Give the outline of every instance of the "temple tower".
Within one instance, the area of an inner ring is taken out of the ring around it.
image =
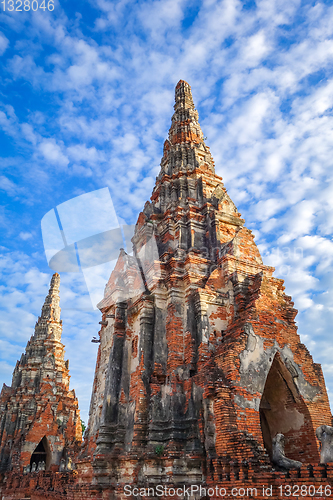
[[[277,433],[285,434],[287,456],[303,463],[319,463],[319,457],[315,429],[322,424],[331,425],[331,415],[321,367],[314,363],[307,349],[300,341],[294,319],[297,313],[290,298],[284,292],[283,281],[272,276],[275,269],[264,265],[251,232],[227,193],[221,178],[215,174],[214,161],[201,131],[189,84],[181,80],[176,87],[174,112],[168,138],[165,142],[160,171],[151,198],[139,216],[133,239],[133,257],[122,250],[105,290],[105,297],[99,305],[102,313],[99,349],[89,419],[81,461],[93,459],[94,483],[106,488],[115,488],[124,483],[151,484],[167,480],[174,484],[200,483],[216,473],[217,468],[228,468],[231,461],[270,465],[272,440]]]
[[[62,458],[68,463],[68,459],[74,454],[82,440],[82,433],[78,403],[74,390],[69,390],[69,374],[68,361],[64,360],[64,346],[61,342],[62,322],[60,318],[59,295],[60,276],[56,273],[51,280],[49,292],[46,298],[39,318],[35,326],[35,330],[13,372],[12,385],[9,387],[4,384],[0,396],[0,463],[1,471],[21,471],[34,467],[44,467],[44,461],[46,470],[57,469]]]

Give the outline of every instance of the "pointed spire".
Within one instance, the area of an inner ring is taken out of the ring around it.
[[[184,80],[180,80],[177,85],[175,89],[175,103],[174,107],[175,111],[176,111],[180,109],[190,109],[194,110],[195,108],[193,101],[193,99],[190,85],[185,81]]]
[[[163,156],[161,162],[161,169],[157,179],[152,199],[154,203],[159,207],[159,210],[165,211],[171,202],[176,202],[180,199],[184,202],[187,197],[194,199],[198,198],[192,191],[190,177],[193,177],[193,181],[203,175],[215,175],[214,161],[209,148],[205,143],[204,136],[199,123],[198,113],[195,108],[190,85],[182,79],[177,84],[175,91],[175,99],[174,112],[168,138],[164,144]],[[171,179],[175,175],[180,179],[170,184]]]
[[[69,381],[68,368],[65,363],[64,358],[64,347],[61,342],[62,328],[62,322],[60,319],[60,308],[59,304],[60,300],[59,292],[60,278],[59,274],[55,273],[52,277],[50,284],[49,292],[45,299],[42,309],[41,315],[36,323],[34,333],[27,344],[25,352],[16,366],[13,375],[13,387],[20,385],[27,379],[33,380],[30,370],[33,374],[38,367],[39,372],[38,379],[41,382],[48,379],[49,374],[48,370],[51,362],[54,369],[59,370],[59,378],[67,388]]]
[[[39,317],[35,327],[35,336],[39,337],[43,336],[45,339],[51,332],[54,337],[60,340],[62,331],[62,322],[60,319],[61,310],[60,305],[59,287],[60,283],[60,275],[56,272],[51,279],[49,292],[45,299],[41,312],[41,316]]]
[[[180,79],[175,90],[175,104],[174,106],[175,112],[172,118],[172,124],[169,133],[169,140],[172,145],[182,144],[199,145],[204,145],[203,134],[200,126],[198,122],[198,113],[194,106],[190,84]]]
[[[189,220],[192,214],[185,212],[191,209],[198,210],[208,203],[217,205],[217,198],[212,199],[212,193],[219,184],[223,190],[222,178],[215,175],[214,161],[209,148],[205,143],[204,136],[198,120],[198,113],[194,105],[190,85],[181,79],[176,86],[174,112],[168,138],[164,144],[163,156],[161,160],[161,169],[157,177],[150,204],[140,214],[136,228],[133,243],[137,248],[141,248],[151,238],[151,227],[146,226],[146,221],[153,219],[156,213],[160,217],[165,213],[167,218],[171,213],[173,218],[170,222],[170,236],[166,239],[163,248],[167,249],[171,248],[171,240],[174,248],[184,250],[194,247],[196,227],[192,227],[189,233]],[[182,220],[182,226],[175,231],[173,224],[178,220]],[[162,245],[159,250],[163,255]]]
[[[45,299],[43,306],[42,305],[41,319],[60,321],[60,309],[59,305],[60,301],[59,290],[60,280],[60,276],[58,273],[54,273],[51,279],[50,285],[49,292]]]

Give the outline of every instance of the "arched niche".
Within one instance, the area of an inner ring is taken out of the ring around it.
[[[48,470],[50,466],[51,462],[51,453],[48,441],[46,437],[47,436],[44,436],[39,443],[31,456],[30,463],[30,467],[35,462],[37,467],[40,462],[44,461],[46,465],[46,470]]]
[[[304,462],[318,462],[319,458],[315,435],[310,415],[307,407],[295,384],[293,377],[285,365],[279,353],[276,353],[267,377],[259,408],[262,434],[265,447],[269,455],[272,456],[272,440],[278,432],[284,434],[285,438],[285,453],[287,457]]]

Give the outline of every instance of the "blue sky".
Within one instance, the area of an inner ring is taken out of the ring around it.
[[[13,368],[31,334],[45,296],[52,272],[47,265],[41,231],[41,221],[44,215],[58,205],[82,194],[108,187],[117,214],[128,224],[133,224],[152,190],[173,111],[175,84],[182,78],[190,83],[203,132],[215,160],[217,174],[221,175],[232,199],[254,233],[265,263],[276,267],[275,276],[285,279],[286,293],[293,296],[301,338],[310,350],[315,362],[322,363],[328,388],[333,398],[333,345],[331,330],[333,322],[332,241],[333,217],[333,65],[333,7],[329,1],[261,0],[257,1],[217,0],[88,1],[54,0],[54,11],[18,12],[0,11],[0,72],[0,187],[1,191],[0,382],[10,383]],[[82,275],[62,274],[61,296],[63,339],[70,362],[71,384],[78,395],[83,418],[86,422],[97,347],[89,341],[98,331],[99,313],[85,309],[85,288]]]

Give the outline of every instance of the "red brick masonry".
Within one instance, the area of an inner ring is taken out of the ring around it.
[[[264,265],[253,237],[226,191],[221,178],[215,174],[214,162],[201,130],[189,85],[181,80],[176,87],[175,109],[168,138],[165,142],[161,167],[151,199],[139,215],[133,239],[134,258],[123,250],[107,284],[104,298],[99,305],[102,315],[99,346],[88,425],[80,453],[76,455],[76,471],[65,473],[40,472],[20,477],[11,471],[3,477],[2,490],[3,500],[30,498],[121,500],[128,498],[172,498],[169,490],[197,485],[208,490],[192,491],[191,500],[220,498],[217,492],[224,488],[231,498],[331,498],[332,464],[320,466],[319,443],[314,433],[320,425],[331,425],[332,419],[322,371],[300,340],[295,322],[296,311],[290,297],[284,294],[283,281],[273,277],[273,268]],[[272,439],[279,433],[285,435],[285,456],[303,463],[300,471],[280,471],[272,462]],[[162,485],[170,489],[160,496],[156,487]]]

